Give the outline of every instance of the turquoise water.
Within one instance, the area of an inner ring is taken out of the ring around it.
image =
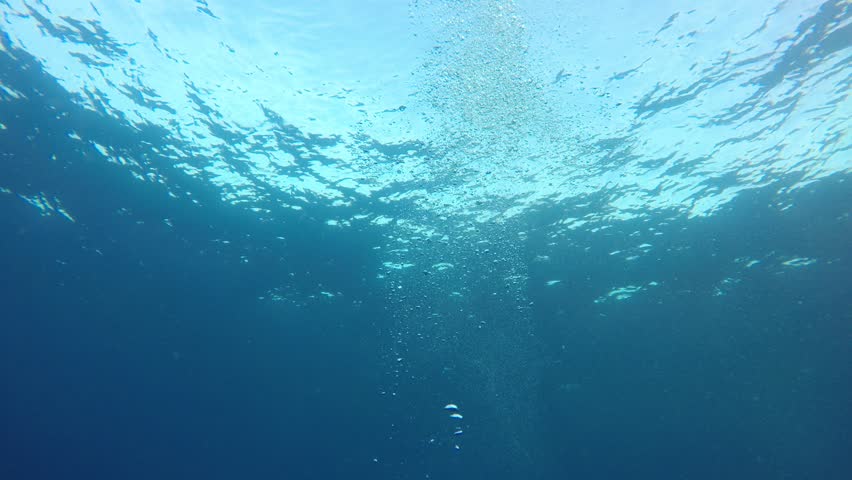
[[[852,15],[848,1],[727,2],[425,1],[0,1],[0,229],[2,410],[1,478],[797,478],[846,479],[851,471],[850,296],[850,55]]]

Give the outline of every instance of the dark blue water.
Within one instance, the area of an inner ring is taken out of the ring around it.
[[[834,176],[795,192],[790,210],[770,209],[777,187],[743,194],[712,218],[651,220],[664,228],[659,252],[626,264],[608,253],[636,243],[629,235],[649,220],[621,223],[604,236],[578,232],[575,244],[596,246],[550,252],[549,262],[535,262],[550,240],[541,227],[560,215],[557,207],[526,216],[519,226],[531,232],[519,252],[531,275],[523,293],[529,300],[529,335],[501,339],[487,357],[514,346],[499,382],[528,384],[508,408],[493,407],[486,381],[471,375],[469,387],[457,385],[425,352],[390,396],[388,357],[400,313],[376,275],[382,261],[373,247],[383,235],[378,227],[328,229],[323,205],[261,219],[222,201],[211,186],[178,174],[151,153],[168,136],[155,128],[139,131],[115,119],[82,108],[25,51],[0,52],[2,83],[26,94],[26,98],[1,104],[0,184],[17,194],[0,194],[0,479],[283,478],[287,479],[544,478],[609,479],[847,479],[852,471],[852,306],[850,256],[852,190],[847,177]],[[67,140],[69,131],[150,162],[177,192],[190,192],[200,203],[171,195],[159,184],[138,182],[126,170]],[[456,452],[439,407],[457,395],[481,418]],[[491,299],[490,262],[471,260],[467,270],[483,280],[470,288],[483,294],[466,305],[499,320],[505,299]],[[613,286],[670,279],[629,302],[594,302]],[[16,195],[59,197],[77,221],[43,215]],[[457,371],[473,372],[483,349],[454,352]],[[806,268],[785,268],[780,261],[797,255],[820,260]],[[316,287],[343,293],[346,301],[322,302]],[[282,285],[289,302],[269,302],[265,295]],[[753,268],[732,268],[738,258],[765,259]],[[543,286],[552,278],[563,279],[557,289]],[[719,281],[736,277],[736,289]],[[435,309],[442,308],[438,300],[424,298]]]

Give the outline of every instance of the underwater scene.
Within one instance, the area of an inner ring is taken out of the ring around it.
[[[128,0],[0,0],[0,479],[309,479],[846,480],[852,477],[852,1],[846,0]]]

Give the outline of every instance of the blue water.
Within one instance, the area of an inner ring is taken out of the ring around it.
[[[632,11],[629,2],[612,1],[608,8],[516,1],[326,3],[220,2],[0,2],[0,464],[0,479],[222,478],[353,479],[847,479],[852,475],[852,306],[849,63],[852,13],[847,2],[755,3],[739,13],[723,5],[662,5]]]

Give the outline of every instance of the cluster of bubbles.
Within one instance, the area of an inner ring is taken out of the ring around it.
[[[466,1],[452,3],[418,1],[412,11],[422,35],[431,35],[435,44],[416,73],[418,89],[415,96],[415,107],[430,119],[432,129],[427,142],[437,154],[438,161],[432,163],[437,191],[422,200],[422,204],[453,214],[470,215],[482,222],[507,216],[518,201],[530,193],[531,182],[542,170],[541,158],[563,153],[571,132],[549,104],[546,73],[536,56],[529,53],[529,37],[523,14],[513,0]],[[443,180],[447,178],[455,179],[448,185]]]

